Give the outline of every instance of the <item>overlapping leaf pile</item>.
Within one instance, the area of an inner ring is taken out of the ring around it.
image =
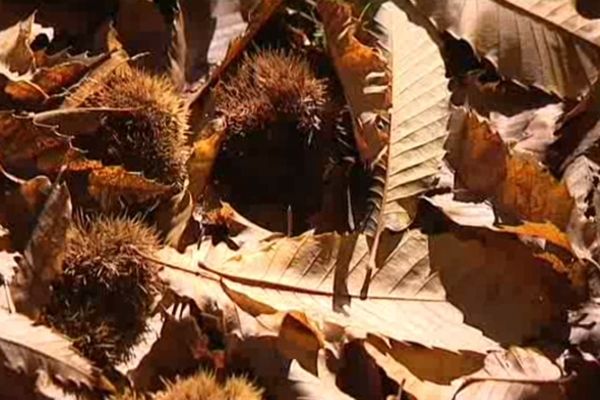
[[[44,29],[31,14],[0,31],[0,261],[3,332],[0,336],[0,398],[176,398],[185,394],[277,399],[371,399],[462,400],[591,399],[600,396],[599,228],[600,21],[585,0],[482,0],[296,1],[218,2],[214,9],[188,1],[121,0],[97,15],[85,33],[57,16],[66,11],[40,4],[40,19],[55,26]],[[98,279],[108,291],[131,275],[145,296],[155,297],[152,310],[122,317],[125,307],[93,303],[56,324],[56,299],[73,299],[59,287],[83,265],[85,279],[75,279],[77,296],[92,296],[87,281]],[[115,219],[125,232],[104,240],[83,256],[74,244],[77,237]],[[299,116],[285,107],[287,97],[302,94],[318,89],[317,100]],[[267,93],[233,107],[219,100],[266,88],[284,93]],[[134,319],[139,329],[104,340],[121,319]],[[85,318],[93,307],[94,316],[107,315],[99,325]],[[134,232],[144,232],[151,246],[142,247]],[[244,374],[258,389],[230,377]],[[284,81],[290,76],[302,76],[301,83]],[[66,40],[83,53],[63,48]],[[281,81],[269,82],[268,68]],[[303,131],[295,121],[311,121]],[[264,108],[277,115],[259,115]],[[88,253],[107,255],[86,259]]]

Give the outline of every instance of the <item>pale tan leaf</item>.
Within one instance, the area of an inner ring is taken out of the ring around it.
[[[0,248],[0,279],[2,280],[0,283],[0,312],[7,312],[11,313],[16,311],[12,298],[8,284],[13,278],[18,267],[17,258],[19,255],[15,252],[11,252],[4,249]]]
[[[598,65],[600,65],[600,22],[596,20],[588,20],[578,14],[571,0],[397,0],[403,3],[410,2],[422,13],[432,19],[440,31],[448,31],[457,36],[468,40],[479,55],[488,59],[496,66],[501,74],[526,84],[532,84],[565,97],[576,98],[589,89],[591,85],[598,77]]]
[[[171,48],[175,50],[172,54],[172,59],[177,60],[176,65],[177,75],[184,77],[185,86],[189,89],[195,89],[189,85],[196,82],[208,73],[210,67],[217,65],[225,59],[230,42],[245,32],[247,25],[243,18],[242,11],[244,0],[222,0],[215,2],[184,0],[180,2],[181,11],[175,22],[174,33]],[[173,62],[171,62],[171,71],[173,76]],[[184,25],[185,29],[181,29]]]
[[[571,327],[569,338],[570,343],[577,346],[584,351],[593,355],[597,358],[600,356],[600,303],[597,301],[589,301],[581,306],[579,309],[570,313],[569,320]]]
[[[490,115],[491,126],[494,131],[498,132],[503,141],[509,145],[514,151],[521,152],[526,152],[533,155],[539,161],[544,161],[548,147],[558,138],[554,135],[558,127],[558,120],[563,114],[563,109],[564,105],[559,103],[554,103],[540,108],[529,109],[512,116],[507,116],[497,112],[491,112]]]
[[[497,400],[567,400],[566,395],[561,387],[565,378],[560,368],[542,354],[535,349],[513,347],[504,352],[492,352],[486,357],[484,369],[468,377],[454,398],[458,400],[484,399]]]
[[[9,314],[5,312],[0,312],[0,323],[2,327],[0,334],[0,356],[3,366],[35,382],[36,377],[40,372],[46,373],[54,383],[64,388],[83,390],[105,393],[114,391],[112,384],[87,360],[81,356],[71,347],[71,343],[65,338],[55,333],[46,327],[34,324],[31,320],[19,314]],[[0,393],[10,389],[1,384]]]
[[[244,0],[239,1],[231,0],[221,1],[216,3],[211,11],[211,16],[215,22],[215,30],[211,41],[207,51],[206,59],[209,64],[215,65],[221,62],[226,56],[229,44],[234,38],[242,34],[248,25],[243,19],[242,11]]]
[[[40,214],[35,228],[24,252],[23,258],[14,280],[11,284],[11,290],[17,310],[33,318],[37,318],[50,297],[50,284],[56,277],[62,273],[62,264],[66,249],[67,231],[71,223],[72,204],[70,194],[65,183],[55,185]]]
[[[309,233],[293,238],[266,238],[246,251],[232,252],[224,242],[213,247],[209,241],[203,243],[202,268],[196,272],[198,284],[206,291],[193,293],[188,282],[184,287],[193,299],[213,292],[216,299],[223,298],[215,284],[240,308],[255,317],[280,312],[301,311],[319,326],[326,323],[336,325],[359,336],[369,333],[402,341],[413,341],[428,347],[438,347],[452,351],[465,350],[482,351],[497,346],[474,329],[464,324],[462,314],[447,301],[437,271],[429,265],[428,238],[416,231],[407,231],[403,235],[382,237],[381,250],[376,259],[377,267],[370,277],[368,298],[360,299],[360,293],[367,277],[369,254],[368,239],[363,235],[339,236],[335,234],[314,235]],[[177,263],[176,258],[169,258],[170,262],[192,271],[193,265]],[[447,332],[439,336],[433,332]]]
[[[492,229],[496,220],[496,216],[492,207],[489,203],[463,202],[455,200],[451,192],[446,194],[423,198],[434,206],[442,210],[446,216],[456,223],[463,226],[484,227]]]
[[[376,17],[387,36],[387,44],[392,67],[392,92],[391,123],[389,145],[385,153],[375,167],[375,183],[371,189],[373,195],[371,200],[375,209],[367,225],[367,232],[376,238],[385,227],[396,232],[404,229],[411,223],[414,213],[416,196],[430,188],[438,173],[444,153],[443,145],[447,135],[447,125],[450,114],[449,101],[450,92],[447,87],[444,62],[435,41],[430,37],[425,29],[410,21],[407,14],[392,2],[388,2],[382,5]]]

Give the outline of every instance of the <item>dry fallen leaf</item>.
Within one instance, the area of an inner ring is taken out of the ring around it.
[[[41,310],[49,300],[50,294],[50,284],[62,271],[62,263],[66,249],[67,231],[71,222],[72,205],[70,195],[66,185],[56,183],[53,188],[37,220],[37,224],[25,249],[24,254],[14,279],[11,283],[11,291],[17,311],[25,314],[35,319],[39,316]]]
[[[555,334],[560,335],[558,327],[565,326],[565,312],[574,300],[567,277],[558,273],[542,259],[536,257],[529,247],[511,234],[458,227],[449,232],[433,236],[429,239],[431,264],[439,273],[441,282],[446,290],[448,299],[465,314],[465,323],[479,328],[489,337],[503,343],[521,344],[530,339],[540,337],[549,329],[555,329]]]
[[[225,71],[241,56],[243,52],[262,28],[270,19],[282,6],[283,2],[280,0],[263,0],[256,3],[250,14],[249,21],[244,33],[229,42],[228,48],[226,54],[218,66],[210,75],[206,81],[190,101],[190,108],[192,112],[192,126],[196,118],[200,118],[204,105],[204,98],[208,91],[222,76]]]
[[[36,223],[37,217],[41,211],[46,201],[51,190],[52,183],[46,176],[38,176],[28,180],[21,180],[9,174],[0,166],[0,224],[8,229],[12,248],[19,251],[24,250],[34,228]]]
[[[0,373],[0,394],[11,393],[13,385],[24,385],[33,384],[33,389],[37,391],[36,382],[36,377],[40,373],[44,373],[57,385],[64,389],[79,390],[106,394],[115,390],[111,383],[87,360],[74,351],[69,341],[44,326],[34,325],[32,320],[18,314],[11,314],[1,311],[0,316],[0,322],[3,328],[0,334],[0,355],[3,367],[17,373],[19,381],[8,382],[4,380],[5,375]]]
[[[573,206],[573,201],[565,184],[558,181],[533,158],[523,154],[510,154],[498,134],[491,131],[490,125],[473,114],[460,111],[454,117],[452,134],[448,143],[449,152],[448,159],[453,168],[460,183],[479,200],[489,198],[500,211],[527,221],[544,223],[548,220],[563,231],[567,226]]]
[[[89,193],[101,206],[105,210],[117,210],[121,209],[123,204],[129,204],[144,203],[162,198],[172,192],[172,187],[155,181],[144,178],[142,174],[134,172],[130,172],[119,166],[108,166],[100,169],[93,170],[89,176]]]
[[[590,84],[598,78],[598,61],[600,57],[600,42],[597,37],[600,30],[600,21],[586,19],[578,15],[571,0],[544,0],[540,1],[522,0],[402,0],[409,3],[424,15],[432,19],[438,30],[445,31],[467,40],[474,48],[477,54],[490,60],[502,75],[526,84],[531,84],[566,97],[574,99],[589,90]]]
[[[570,219],[573,203],[571,196],[565,184],[557,181],[549,172],[542,169],[537,161],[523,156],[513,156],[508,160],[506,180],[498,187],[495,197],[495,202],[501,210],[505,210],[510,213],[514,213],[524,219],[535,222],[542,222],[549,221],[561,229],[565,229]]]
[[[0,111],[0,162],[7,171],[13,173],[20,173],[26,176],[32,176],[39,170],[46,172],[58,172],[63,157],[70,146],[68,138],[58,135],[52,127],[36,123],[33,116],[27,115],[17,115],[10,111]],[[58,158],[58,163],[51,162],[54,158]]]
[[[474,200],[482,200],[492,196],[498,185],[506,179],[507,161],[508,152],[506,147],[499,135],[491,130],[488,125],[482,122],[473,114],[468,114],[465,110],[459,109],[452,115],[451,134],[446,145],[448,152],[447,159],[450,165],[454,169],[457,182],[455,184],[456,190],[463,186],[467,189]]]
[[[9,28],[0,32],[0,73],[2,73],[2,69],[6,69],[8,74],[12,72],[19,75],[23,75],[30,71],[34,66],[34,56],[33,52],[29,46],[42,27],[34,22],[35,15],[33,14],[26,19],[21,21]]]
[[[409,16],[401,8],[388,1],[380,9],[376,17],[387,36],[385,40],[390,50],[389,54],[392,72],[391,79],[392,104],[391,109],[391,122],[389,142],[381,159],[374,167],[374,183],[371,189],[374,210],[367,223],[367,233],[377,238],[384,229],[400,231],[406,228],[412,221],[416,207],[415,197],[431,187],[439,170],[444,153],[443,144],[447,135],[447,122],[450,114],[449,103],[449,94],[445,73],[444,62],[434,40],[428,36],[426,29],[410,21]],[[415,56],[428,61],[428,67],[424,72],[419,64],[410,62],[411,57]],[[412,54],[415,50],[419,55]],[[411,43],[410,47],[405,45]]]
[[[202,344],[204,340],[202,332],[192,315],[179,319],[168,315],[162,326],[159,337],[139,363],[137,367],[128,373],[132,380],[135,388],[139,390],[157,390],[163,387],[165,379],[171,379],[180,374],[190,373],[194,371],[198,361],[195,356],[195,352]]]
[[[278,399],[303,400],[319,400],[324,398],[332,400],[349,400],[353,398],[344,393],[335,385],[335,376],[327,369],[325,352],[321,351],[318,357],[318,374],[316,375],[305,370],[296,360],[287,357],[277,349],[277,339],[273,337],[263,337],[259,338],[244,338],[244,340],[237,340],[230,344],[229,348],[228,361],[241,370],[247,369],[257,376],[260,382],[268,392]]]
[[[225,138],[226,133],[223,124],[222,120],[214,120],[205,128],[193,145],[193,149],[187,162],[187,168],[190,181],[190,191],[194,200],[198,201],[203,195],[205,190],[209,183],[212,176],[213,168],[219,152],[221,144]]]
[[[370,164],[375,160],[378,155],[390,141],[389,134],[386,130],[381,128],[382,121],[389,118],[387,114],[390,106],[390,79],[386,60],[382,52],[378,47],[361,42],[359,36],[361,28],[360,22],[357,18],[358,13],[352,3],[347,3],[330,0],[317,1],[317,9],[322,19],[327,40],[327,48],[333,60],[338,75],[344,88],[344,93],[352,114],[355,138],[358,150],[363,161]]]
[[[462,322],[464,316],[447,301],[436,269],[429,264],[427,237],[415,231],[408,231],[400,236],[383,236],[375,270],[368,278],[369,241],[362,235],[341,236],[334,234],[313,235],[309,233],[293,238],[266,238],[254,244],[250,243],[247,251],[232,252],[225,242],[213,246],[209,240],[202,243],[202,255],[190,258],[173,256],[166,252],[162,258],[164,262],[174,264],[187,271],[197,271],[198,277],[194,279],[188,273],[173,271],[169,273],[171,287],[180,294],[196,299],[201,309],[207,295],[217,302],[231,302],[244,311],[256,317],[279,312],[302,311],[318,326],[325,324],[339,325],[344,330],[360,336],[369,333],[402,341],[412,341],[428,347],[438,347],[452,351],[467,350],[483,352],[497,345]],[[361,299],[361,292],[366,278],[370,279],[368,296]],[[202,267],[199,271],[188,264],[199,258]],[[455,332],[451,334],[438,335],[433,332]],[[194,288],[195,283],[181,280],[196,281],[198,286]]]
[[[484,356],[476,353],[454,353],[436,349],[429,349],[418,345],[414,345],[392,341],[388,343],[370,337],[364,344],[367,351],[392,379],[402,385],[402,391],[418,399],[437,400],[447,400],[452,398],[460,383],[457,378],[470,374],[482,367]]]
[[[48,104],[52,104],[50,100],[57,102],[60,98],[66,96],[70,88],[82,79],[91,69],[104,60],[106,56],[102,54],[94,57],[89,57],[86,55],[67,57],[59,63],[43,66],[35,70],[28,79],[13,80],[6,83],[4,87],[4,92],[9,102],[25,109],[30,109],[47,108]]]
[[[500,400],[566,400],[567,398],[561,386],[566,382],[566,378],[559,367],[535,349],[513,347],[504,352],[492,352],[486,358],[484,368],[479,372],[467,377],[458,392],[453,398],[457,400],[479,399]]]

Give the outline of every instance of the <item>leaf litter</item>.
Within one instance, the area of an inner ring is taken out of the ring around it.
[[[532,5],[522,0],[384,1],[218,1],[213,8],[193,1],[123,0],[79,10],[44,4],[37,13],[7,3],[6,17],[0,16],[0,208],[1,315],[6,325],[0,339],[1,377],[0,394],[1,398],[233,399],[589,399],[599,395],[598,305],[599,291],[597,106],[599,26],[592,10],[581,2],[541,0]]]

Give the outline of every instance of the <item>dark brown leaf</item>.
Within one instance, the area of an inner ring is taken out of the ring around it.
[[[58,135],[52,127],[36,123],[33,116],[29,115],[23,116],[17,115],[10,111],[0,111],[0,162],[7,171],[31,176],[38,172],[57,172],[63,160],[64,155],[70,147],[68,138]]]
[[[37,224],[24,252],[24,256],[20,263],[20,267],[11,286],[11,290],[17,310],[35,319],[50,298],[50,284],[62,271],[62,264],[66,249],[67,231],[71,223],[72,204],[66,184],[55,184],[55,185],[38,218]]]

